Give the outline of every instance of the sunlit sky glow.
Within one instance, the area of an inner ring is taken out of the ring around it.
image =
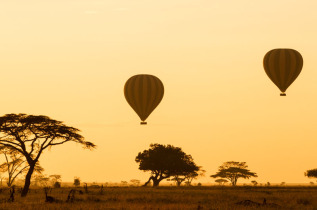
[[[268,0],[264,1],[244,0],[164,0],[158,1],[132,0],[11,0],[0,2],[0,62],[1,76],[0,91],[2,100],[0,114],[19,113],[45,115],[81,130],[84,137],[99,146],[95,151],[84,150],[78,145],[71,143],[56,147],[45,153],[41,159],[41,164],[45,169],[45,174],[61,174],[64,181],[72,181],[74,176],[78,176],[85,182],[119,182],[123,180],[137,179],[146,180],[150,174],[139,171],[135,159],[138,152],[148,149],[150,143],[170,144],[180,147],[207,171],[205,178],[201,178],[195,182],[215,182],[210,177],[224,161],[246,161],[251,170],[258,173],[257,182],[288,183],[306,183],[313,181],[303,176],[306,170],[316,168],[317,82],[317,27],[317,0]],[[160,106],[148,117],[148,126],[139,126],[139,119],[124,99],[123,88],[126,80],[132,76],[139,73],[152,74],[160,78],[165,87],[165,94]],[[288,90],[286,97],[280,97],[278,89],[265,74],[262,63],[265,52],[275,48],[293,48],[300,52],[304,59],[304,67],[298,78]]]

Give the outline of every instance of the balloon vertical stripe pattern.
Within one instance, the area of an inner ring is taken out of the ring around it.
[[[281,95],[285,95],[286,89],[293,83],[300,73],[302,69],[303,65],[303,59],[301,55],[298,51],[291,49],[273,49],[267,53],[264,57],[263,64],[265,71],[268,76],[276,86],[280,89],[282,93]]]
[[[143,122],[142,124],[146,124],[144,122],[157,106],[158,106],[162,99],[164,94],[164,87],[162,82],[156,77],[152,75],[141,74],[130,77],[125,84],[124,89],[124,94],[126,99],[129,104],[138,115]]]

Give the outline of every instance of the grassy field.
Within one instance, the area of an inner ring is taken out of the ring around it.
[[[50,203],[45,202],[45,195],[43,189],[32,189],[26,198],[21,198],[17,190],[14,202],[6,202],[9,196],[8,189],[3,189],[0,195],[0,209],[33,209],[39,210],[43,209],[150,209],[205,209],[221,210],[230,209],[317,209],[317,187],[247,187],[160,187],[156,188],[148,187],[110,187],[104,188],[102,194],[99,188],[88,188],[88,193],[80,194],[79,190],[84,192],[84,188],[77,188],[72,202],[66,202],[70,190],[75,188],[66,188],[54,189],[48,194],[59,201]],[[265,198],[268,205],[262,205],[250,202],[262,203]]]

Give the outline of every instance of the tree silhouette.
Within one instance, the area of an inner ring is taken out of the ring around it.
[[[76,187],[80,186],[80,178],[78,177],[74,177],[74,181],[73,185],[77,186]]]
[[[62,175],[54,174],[49,176],[51,178],[52,186],[56,188],[60,188],[61,184],[61,179],[62,181],[61,176]]]
[[[139,186],[140,182],[140,180],[136,179],[131,179],[130,182],[131,182],[133,186]]]
[[[182,185],[181,184],[184,180],[185,182],[185,177],[181,175],[174,175],[173,178],[169,179],[172,181],[176,181],[175,182],[178,187]]]
[[[48,176],[49,175],[40,174],[36,174],[32,176],[32,185],[34,181],[36,187],[37,186],[39,186],[37,185],[44,187],[49,187],[49,183],[50,179]]]
[[[257,186],[258,182],[256,180],[252,180],[251,183],[255,186]]]
[[[18,151],[12,150],[2,146],[0,149],[1,153],[3,154],[5,158],[5,162],[0,165],[0,170],[4,172],[7,172],[8,175],[7,180],[7,186],[10,187],[12,186],[16,178],[20,175],[25,174],[28,170],[29,166],[24,158],[25,157],[17,152]],[[39,165],[38,161],[35,166],[34,171],[40,174],[45,170]]]
[[[186,182],[184,183],[188,186],[191,186],[192,181],[195,179],[197,179],[198,176],[204,176],[206,171],[201,168],[203,167],[199,166],[198,165],[198,170],[185,172],[184,175]]]
[[[3,146],[24,156],[29,166],[25,179],[24,187],[21,193],[22,197],[26,196],[28,192],[32,175],[41,155],[45,149],[49,148],[69,142],[73,142],[82,144],[84,148],[90,149],[95,148],[95,144],[84,140],[84,137],[78,134],[79,130],[75,128],[64,125],[61,121],[54,120],[42,115],[39,116],[22,114],[8,114],[0,117],[0,146]]]
[[[246,162],[241,162],[229,161],[224,163],[220,166],[217,173],[213,175],[212,175],[209,177],[215,178],[219,177],[228,179],[232,184],[234,186],[236,186],[237,180],[240,178],[248,179],[251,177],[257,177],[256,173],[252,172],[250,172],[247,168]]]
[[[315,169],[308,170],[303,174],[306,176],[310,178],[317,178],[317,168]]]
[[[135,160],[139,165],[139,169],[145,171],[151,171],[151,175],[148,181],[143,185],[147,185],[152,179],[154,187],[159,185],[159,182],[172,176],[181,175],[185,175],[191,172],[199,171],[199,168],[194,162],[192,157],[183,152],[181,148],[172,146],[172,145],[151,144],[149,149],[139,153]]]
[[[181,174],[174,175],[173,178],[169,179],[172,181],[175,181],[177,186],[181,186],[181,183],[185,181],[185,185],[190,186],[191,186],[192,181],[195,179],[197,179],[198,176],[204,176],[204,175],[206,171],[201,168],[203,167],[199,166],[198,165],[198,170],[189,171],[185,171]]]
[[[223,185],[229,181],[225,179],[217,179],[214,181],[220,185]]]

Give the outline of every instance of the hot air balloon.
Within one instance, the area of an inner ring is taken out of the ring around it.
[[[298,51],[291,49],[274,49],[266,53],[264,57],[263,63],[265,71],[268,76],[276,86],[280,89],[281,92],[280,96],[286,96],[285,90],[293,83],[300,73],[302,69],[303,65],[303,59],[301,55]]]
[[[127,101],[134,111],[137,113],[141,120],[140,125],[147,124],[145,121],[155,108],[158,106],[162,99],[164,94],[164,87],[162,81],[155,76],[145,74],[136,75],[129,78],[125,84],[124,89],[124,94]]]

